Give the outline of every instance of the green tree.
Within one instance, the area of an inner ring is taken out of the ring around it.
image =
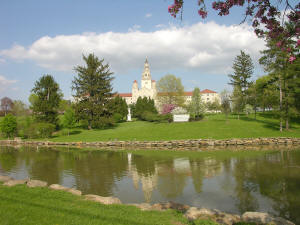
[[[205,106],[202,100],[200,90],[197,86],[193,91],[192,99],[188,107],[188,111],[189,111],[192,118],[197,120],[203,118],[205,111]]]
[[[13,102],[12,113],[16,116],[23,116],[27,114],[28,113],[28,109],[25,103],[24,103],[20,100],[16,100],[14,101]]]
[[[62,123],[63,127],[64,127],[68,129],[68,137],[69,135],[69,129],[71,129],[75,127],[76,121],[75,113],[73,109],[71,108],[73,107],[68,107],[70,108],[67,108],[62,119]]]
[[[161,106],[165,105],[166,104],[172,104],[178,106],[183,106],[185,101],[184,92],[184,88],[181,82],[181,79],[176,77],[177,76],[170,74],[168,74],[163,77],[157,82],[158,98],[158,100]]]
[[[263,110],[264,113],[266,109],[271,110],[275,110],[279,105],[279,95],[278,82],[268,75],[267,75],[260,77],[255,81],[254,86],[257,98],[257,106]]]
[[[157,109],[156,111],[154,100],[146,97],[142,98],[143,97],[139,97],[135,105],[135,110],[134,114],[137,118],[142,119],[143,116],[146,112],[154,114],[157,114]]]
[[[67,110],[73,106],[71,106],[72,104],[70,100],[68,100],[62,99],[60,102],[59,107],[58,109],[60,113],[63,113]]]
[[[89,54],[88,56],[82,56],[87,66],[77,66],[75,69],[78,75],[73,81],[72,89],[75,91],[74,97],[76,101],[75,108],[75,113],[78,119],[86,121],[88,125],[88,129],[95,128],[99,128],[110,124],[110,119],[113,113],[109,110],[108,105],[113,95],[111,82],[114,78],[112,76],[113,73],[111,72],[108,64],[104,64],[104,59],[100,60],[93,54]]]
[[[3,119],[0,124],[0,128],[2,133],[9,138],[14,136],[16,134],[17,128],[17,124],[16,117],[10,114],[7,114]]]
[[[280,131],[282,131],[284,121],[286,130],[290,129],[289,128],[289,122],[292,115],[293,115],[297,108],[296,106],[298,101],[296,97],[299,97],[299,90],[300,82],[299,67],[300,63],[298,57],[292,65],[287,60],[287,52],[281,51],[277,46],[276,41],[272,40],[267,40],[267,49],[261,52],[264,55],[259,59],[260,64],[264,66],[265,71],[269,73],[269,75],[272,79],[272,81],[278,85],[279,93],[279,103],[280,125]],[[290,40],[291,43],[295,41]]]
[[[57,127],[58,127],[58,108],[62,97],[62,93],[59,87],[58,83],[55,82],[54,78],[50,75],[43,75],[39,80],[35,82],[35,86],[32,90],[33,94],[34,94],[38,97],[32,102],[32,108],[34,116],[37,122],[51,123]]]
[[[30,104],[30,109],[32,109],[36,101],[37,103],[38,100],[38,96],[36,94],[32,93],[31,93],[28,99],[28,100]]]
[[[233,98],[232,98],[234,105],[234,109],[238,114],[238,119],[240,112],[244,110],[243,109],[247,102],[247,91],[250,83],[249,79],[250,79],[253,73],[254,66],[253,65],[250,55],[248,55],[242,51],[241,50],[241,54],[236,57],[233,64],[233,74],[229,74],[230,80],[229,84],[233,86],[234,90],[233,91]]]
[[[113,115],[117,123],[118,122],[123,121],[125,118],[125,121],[128,113],[128,106],[125,99],[124,99],[118,95],[117,95],[110,101],[108,107],[110,111]]]

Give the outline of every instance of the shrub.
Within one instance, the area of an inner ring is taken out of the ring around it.
[[[0,124],[0,129],[3,134],[7,137],[13,137],[17,132],[17,124],[16,117],[10,114],[7,114],[3,119]]]
[[[27,137],[32,138],[46,138],[51,137],[52,134],[55,130],[56,125],[48,123],[32,123],[27,130],[26,135]]]
[[[150,112],[145,112],[141,114],[141,119],[145,121],[152,122],[172,122],[173,120],[173,116],[171,114],[167,114],[163,115],[157,114]]]
[[[113,116],[114,122],[118,123],[123,121],[123,116],[119,113],[114,113]]]
[[[103,129],[108,128],[114,126],[114,119],[111,117],[100,117],[98,120],[93,122],[92,124],[92,128],[96,128]]]

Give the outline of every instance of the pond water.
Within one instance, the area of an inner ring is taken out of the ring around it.
[[[140,203],[145,202],[152,203],[172,201],[199,207],[215,208],[226,212],[241,214],[246,211],[260,211],[283,217],[300,225],[300,150],[284,151],[240,151],[236,152],[228,151],[205,152],[153,151],[83,151],[68,149],[25,147],[16,148],[0,146],[0,174],[10,176],[16,179],[30,178],[43,180],[51,184],[56,183],[81,190],[85,194],[95,194],[103,196],[116,196],[124,203]]]

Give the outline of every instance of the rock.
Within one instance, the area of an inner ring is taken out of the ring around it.
[[[216,222],[220,224],[230,225],[240,222],[241,219],[239,215],[229,214],[218,211],[217,213],[216,211],[215,217],[216,218],[215,221]],[[213,210],[215,211],[217,210]]]
[[[66,191],[68,188],[58,184],[53,184],[49,186],[50,189],[55,190],[61,190]]]
[[[151,205],[148,203],[143,203],[139,204],[130,204],[128,205],[136,206],[136,207],[141,209],[143,211],[153,210]]]
[[[73,189],[74,188],[70,188],[66,190],[68,192],[74,195],[81,196],[82,194],[83,193],[79,190]]]
[[[64,186],[57,184],[53,184],[49,186],[50,189],[55,190],[59,190],[68,192],[74,195],[76,195],[81,196],[82,194],[83,193],[79,190],[77,190],[73,188],[64,187]]]
[[[185,216],[186,217],[190,220],[201,219],[214,219],[215,215],[215,213],[211,210],[204,208],[199,209],[195,207],[191,207],[186,211]]]
[[[0,182],[6,182],[10,180],[12,180],[12,178],[8,176],[4,176],[0,175]]]
[[[28,179],[25,179],[21,180],[12,180],[6,181],[3,185],[11,187],[17,185],[22,184],[26,184],[28,181]]]
[[[247,222],[261,223],[265,224],[270,223],[273,219],[268,213],[256,212],[246,212],[241,216],[242,221]]]
[[[120,199],[113,197],[104,197],[96,195],[95,195],[89,194],[91,195],[85,195],[85,199],[88,200],[89,200],[102,203],[103,204],[109,205],[110,204],[122,204],[120,200]]]
[[[47,182],[38,180],[30,180],[27,182],[27,186],[30,187],[46,187],[48,185]]]
[[[172,209],[182,212],[186,212],[190,207],[190,206],[178,203],[172,202],[169,202],[165,203],[159,203],[152,205],[152,209],[155,210],[161,211],[163,210]]]

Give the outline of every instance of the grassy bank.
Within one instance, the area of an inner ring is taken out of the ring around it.
[[[191,139],[218,139],[241,138],[274,137],[300,137],[300,123],[293,123],[290,131],[279,132],[278,120],[271,117],[266,117],[262,115],[257,116],[256,121],[253,116],[248,117],[243,116],[238,120],[233,114],[227,118],[222,114],[217,115],[207,115],[202,121],[181,123],[154,123],[139,121],[122,123],[113,128],[104,130],[88,130],[78,129],[74,130],[70,136],[62,136],[60,132],[50,139],[53,141],[82,141],[86,142],[91,141],[127,140],[151,140],[168,140]]]
[[[161,140],[200,139],[220,139],[243,138],[274,137],[300,137],[300,122],[293,122],[289,131],[279,132],[279,126],[278,119],[273,117],[271,114],[258,114],[256,121],[253,115],[249,116],[250,117],[243,116],[238,120],[236,115],[231,115],[227,118],[222,114],[213,114],[211,115],[207,115],[202,121],[181,123],[153,123],[140,121],[130,122],[126,122],[118,124],[113,128],[102,130],[87,130],[78,128],[73,130],[69,136],[64,132],[60,131],[54,134],[49,140],[54,141],[72,142],[79,141],[87,142],[117,140],[135,140],[142,141],[146,140],[150,141]]]
[[[214,225],[209,221],[200,221],[190,222],[180,213],[173,210],[169,210],[164,212],[152,211],[142,211],[133,206],[117,205],[105,205],[83,200],[83,198],[60,191],[55,191],[44,188],[29,188],[24,185],[18,185],[14,187],[6,187],[0,184],[0,225],[14,224],[31,225],[46,225],[61,224],[65,225],[72,224],[79,224],[90,225],[94,224],[109,225],[113,224],[116,225],[120,224],[137,225],[150,225],[161,224],[165,225],[184,224],[203,224]]]

